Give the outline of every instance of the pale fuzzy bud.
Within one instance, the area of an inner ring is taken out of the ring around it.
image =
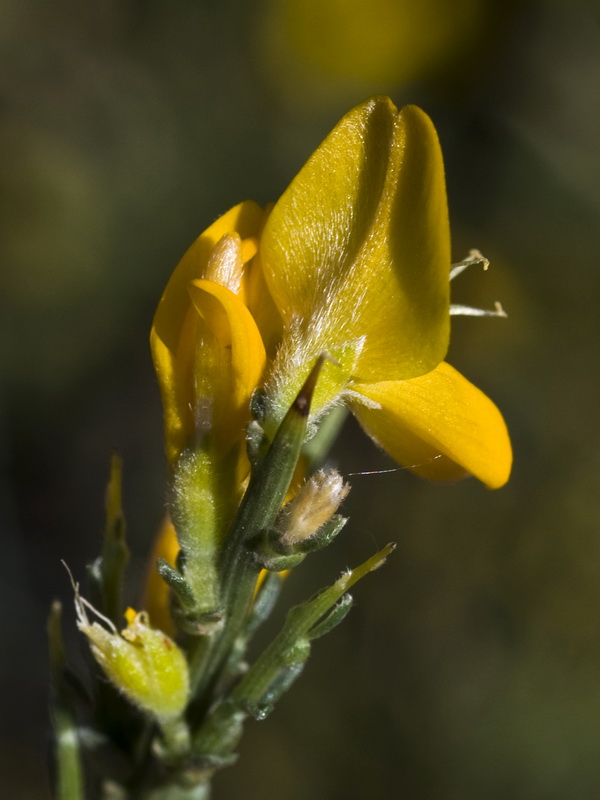
[[[278,529],[282,532],[281,540],[284,545],[292,545],[311,537],[326,523],[331,519],[347,495],[350,489],[349,484],[345,484],[341,475],[335,470],[325,471],[320,469],[303,485],[296,496],[285,506],[277,525]]]
[[[189,691],[189,674],[185,656],[173,640],[161,631],[150,627],[146,612],[137,613],[132,609],[128,609],[125,616],[129,625],[119,634],[111,622],[80,596],[76,588],[77,627],[87,636],[94,657],[112,683],[133,703],[143,711],[152,715],[163,724],[180,716],[186,707]],[[109,629],[98,623],[89,621],[86,611],[86,606],[108,625]]]
[[[225,234],[217,243],[210,256],[204,277],[229,289],[235,294],[239,294],[243,278],[245,265],[257,252],[258,244],[256,239],[250,238],[242,240],[238,233]]]

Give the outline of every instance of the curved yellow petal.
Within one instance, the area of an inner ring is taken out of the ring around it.
[[[242,240],[258,236],[263,225],[264,212],[259,206],[249,200],[231,209],[200,235],[187,251],[171,276],[162,296],[154,318],[150,337],[153,360],[160,385],[164,409],[167,456],[171,464],[175,461],[193,430],[193,363],[196,344],[198,315],[192,306],[188,292],[188,285],[192,280],[204,277],[210,257],[217,243],[227,234],[237,233]]]
[[[200,279],[191,282],[187,287],[195,328],[189,380],[192,426],[189,437],[176,465],[173,478],[173,495],[177,498],[171,509],[179,543],[186,557],[183,567],[184,576],[192,591],[199,612],[213,610],[219,605],[217,562],[222,541],[237,507],[249,467],[245,444],[245,426],[250,417],[250,398],[262,376],[266,359],[263,343],[254,319],[240,298],[229,289],[216,282]],[[187,342],[187,331],[183,338]]]
[[[382,408],[369,408],[358,401],[352,402],[352,409],[367,433],[398,462],[427,477],[445,479],[470,473],[491,488],[498,488],[508,481],[512,462],[512,451],[505,423],[498,409],[489,398],[447,363],[443,361],[435,370],[423,376],[406,381],[394,381],[355,385],[355,389],[371,401],[378,403]]]
[[[159,558],[163,558],[170,566],[175,567],[177,555],[180,549],[174,526],[169,516],[166,516],[156,537],[147,566],[147,571],[143,595],[140,604],[148,613],[155,626],[170,636],[175,636],[176,632],[170,612],[170,589],[156,569],[156,563]]]
[[[220,217],[196,239],[184,254],[172,275],[161,299],[154,321],[155,326],[160,323],[160,333],[165,337],[169,328],[177,323],[174,313],[168,313],[164,319],[163,305],[171,306],[178,301],[183,302],[184,294],[187,303],[186,286],[189,281],[206,277],[207,265],[215,247],[226,234],[237,234],[241,240],[256,239],[262,230],[265,213],[263,209],[252,201],[244,201],[231,209]],[[256,243],[249,244],[244,246],[254,248]],[[252,253],[246,255],[251,258]],[[172,312],[176,309],[168,309]]]
[[[273,357],[281,340],[282,330],[282,318],[280,312],[274,302],[265,279],[262,264],[260,250],[253,259],[244,277],[243,289],[241,295],[256,321],[269,356]]]
[[[195,309],[206,324],[213,338],[198,349],[196,364],[196,404],[200,394],[209,399],[211,406],[209,413],[213,414],[212,424],[226,453],[227,448],[225,442],[232,443],[243,437],[243,427],[249,418],[249,401],[263,374],[266,361],[265,348],[258,328],[248,309],[236,295],[224,286],[207,280],[196,280],[191,283],[188,290]],[[220,355],[209,352],[215,346],[221,349]]]
[[[322,351],[333,352],[366,336],[358,359],[353,365],[353,378],[363,381],[399,380],[423,374],[436,366],[446,353],[449,333],[448,271],[450,263],[449,230],[443,164],[438,139],[429,117],[417,107],[407,105],[399,112],[387,97],[375,97],[349,112],[317,149],[276,204],[266,224],[261,241],[261,256],[268,285],[288,327],[298,319],[306,360],[311,361]]]

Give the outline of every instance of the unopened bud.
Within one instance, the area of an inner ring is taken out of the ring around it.
[[[325,471],[320,469],[303,485],[296,496],[284,507],[276,524],[277,529],[281,532],[281,543],[286,546],[292,546],[313,536],[325,524],[331,519],[349,492],[350,486],[344,483],[342,476],[335,470]]]
[[[182,652],[172,640],[161,631],[150,627],[147,613],[128,609],[125,615],[128,625],[119,635],[114,625],[81,597],[76,589],[75,601],[78,627],[87,637],[94,657],[113,684],[133,703],[162,722],[167,722],[180,716],[186,706],[189,692],[189,678],[187,662]],[[86,612],[86,606],[107,624],[108,628],[96,622],[90,622]]]
[[[245,265],[256,253],[258,248],[258,242],[255,238],[251,238],[242,240],[238,233],[234,232],[223,236],[214,247],[209,258],[204,278],[220,284],[236,294],[240,294]]]

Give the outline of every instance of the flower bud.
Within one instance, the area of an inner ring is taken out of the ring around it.
[[[350,486],[344,483],[340,474],[334,470],[327,471],[319,470],[302,486],[298,493],[284,508],[276,524],[278,530],[281,534],[281,542],[284,546],[289,547],[300,543],[313,536],[325,524],[331,519],[349,492]]]
[[[101,615],[76,592],[77,627],[87,636],[94,657],[113,684],[134,704],[163,723],[178,718],[186,707],[189,690],[189,679],[187,662],[182,652],[174,642],[160,630],[150,627],[147,612],[136,613],[131,607],[126,612],[127,627],[119,634],[110,621]],[[97,622],[90,623],[86,611],[86,606],[100,617],[111,629],[105,627]]]

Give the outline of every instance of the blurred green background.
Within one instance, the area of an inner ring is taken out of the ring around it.
[[[185,248],[216,216],[243,199],[274,200],[334,123],[353,105],[378,92],[425,107],[437,126],[445,155],[455,260],[477,246],[492,260],[491,272],[466,274],[453,287],[455,301],[488,307],[501,299],[509,320],[455,320],[450,360],[495,399],[504,412],[515,440],[515,469],[509,486],[493,494],[471,480],[448,488],[431,485],[404,471],[353,477],[348,531],[324,555],[310,559],[285,586],[289,598],[303,597],[392,538],[400,544],[389,565],[355,590],[357,606],[342,627],[318,644],[301,680],[266,722],[249,724],[238,766],[217,778],[214,798],[313,800],[593,799],[600,796],[600,435],[598,358],[600,283],[597,240],[600,203],[600,6],[595,0],[508,2],[485,0],[204,0],[56,0],[3,0],[0,6],[1,158],[0,429],[2,542],[1,797],[48,798],[45,620],[50,598],[71,596],[61,557],[79,577],[99,549],[103,496],[111,450],[118,447],[125,460],[124,492],[136,575],[165,507],[161,411],[147,345],[151,317],[165,281]],[[390,464],[351,423],[334,455],[344,473],[388,468]]]

